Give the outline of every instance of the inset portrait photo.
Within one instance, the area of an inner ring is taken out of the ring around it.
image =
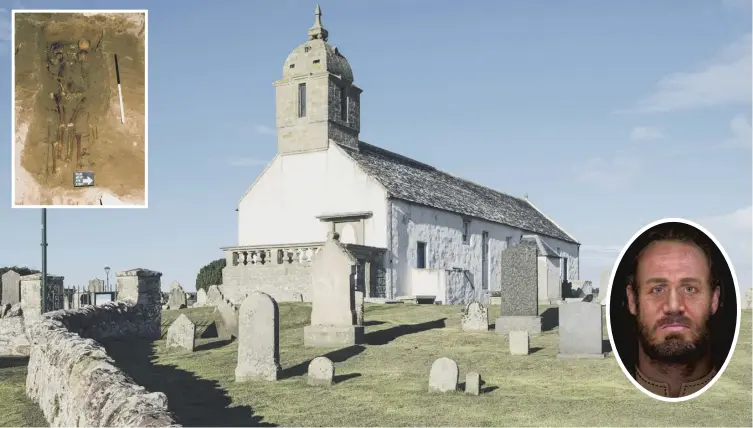
[[[710,388],[723,373],[732,357],[740,329],[740,299],[735,272],[726,253],[716,238],[698,224],[682,219],[665,219],[649,224],[636,233],[623,249],[612,272],[606,311],[609,338],[615,357],[626,376],[640,390],[653,398],[670,402],[684,401],[698,396]]]

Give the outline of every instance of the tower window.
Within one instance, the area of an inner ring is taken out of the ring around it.
[[[306,116],[306,83],[300,83],[298,86],[298,117],[301,118]]]
[[[313,61],[313,64],[318,64],[321,62],[319,61],[321,60],[317,59]]]
[[[295,68],[295,64],[290,64],[289,67],[291,69]]]
[[[304,48],[304,52],[307,53],[311,50],[311,47],[309,46],[307,46]]]
[[[345,87],[340,87],[340,113],[341,119],[344,123],[348,121],[348,106],[347,91]]]

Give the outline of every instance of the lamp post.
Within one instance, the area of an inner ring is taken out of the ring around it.
[[[109,278],[110,268],[111,267],[107,266],[104,268],[106,275],[106,289],[109,293],[110,289],[109,284]]]
[[[42,240],[41,244],[42,250],[42,267],[41,290],[41,312],[43,313],[47,312],[48,305],[47,298],[47,253],[46,214],[46,208],[42,208],[42,222],[41,226],[42,232]]]

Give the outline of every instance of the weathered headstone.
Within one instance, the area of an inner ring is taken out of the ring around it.
[[[222,293],[217,285],[212,285],[207,289],[207,293],[206,306],[216,306],[219,302],[224,301],[224,297]]]
[[[457,363],[449,358],[443,357],[438,359],[432,364],[429,376],[429,392],[445,392],[457,390],[459,371]]]
[[[606,269],[601,272],[600,276],[599,293],[602,294],[606,294],[607,291],[610,285],[609,283],[611,275],[611,269]]]
[[[355,309],[355,296],[352,282],[357,261],[343,246],[338,240],[336,235],[331,235],[313,260],[311,293],[312,299],[311,325],[304,327],[304,346],[325,347],[347,346],[362,343],[364,327],[355,325],[356,318]]]
[[[308,384],[314,386],[320,385],[329,386],[334,385],[335,368],[333,363],[330,359],[320,356],[313,359],[308,366]]]
[[[743,305],[744,309],[753,309],[753,287],[752,287],[747,290],[745,297],[745,301]]]
[[[168,304],[169,309],[181,309],[187,307],[187,299],[186,294],[184,290],[180,284],[176,280],[171,284],[169,293]]]
[[[206,291],[202,288],[200,288],[197,292],[197,297],[196,306],[204,306],[207,300],[207,295]]]
[[[475,372],[470,372],[466,374],[465,393],[472,395],[480,395],[481,378],[479,374]]]
[[[511,331],[527,331],[531,334],[541,334],[541,319],[538,315],[538,250],[536,244],[530,241],[521,241],[520,243],[502,251],[501,256],[501,269],[502,273],[501,290],[501,316],[495,321],[495,331],[500,334],[507,334]]]
[[[238,327],[239,319],[239,308],[228,300],[222,300],[216,303],[216,307],[214,312],[215,316],[219,317],[224,330],[228,338],[231,336],[234,337],[238,337],[239,333]]]
[[[602,349],[603,326],[602,319],[602,308],[600,304],[588,302],[574,302],[559,306],[559,358],[605,358]]]
[[[173,350],[193,352],[195,347],[195,342],[196,326],[185,314],[181,314],[172,324],[168,329],[167,333],[166,344],[168,351]]]
[[[236,382],[242,382],[252,379],[259,379],[271,381],[276,381],[280,370],[279,341],[279,312],[277,302],[268,294],[260,292],[253,292],[242,302],[239,313],[239,325],[237,366],[235,372]]]
[[[593,295],[594,293],[593,287],[591,281],[586,280],[588,281],[584,281],[584,283],[581,289],[583,295],[586,296]]]
[[[461,318],[461,330],[467,332],[485,332],[489,330],[488,311],[480,302],[472,302],[467,305]]]
[[[106,292],[105,291],[105,281],[100,279],[93,279],[88,281],[88,286],[87,290],[92,293]]]
[[[357,326],[364,326],[364,293],[361,291],[354,291],[355,301],[356,323]]]
[[[508,338],[509,340],[509,350],[511,355],[528,355],[530,351],[530,346],[529,333],[526,331],[511,331]]]
[[[10,304],[12,305],[20,302],[21,295],[20,284],[21,275],[13,270],[10,270],[3,274],[1,279],[2,285],[2,304]]]

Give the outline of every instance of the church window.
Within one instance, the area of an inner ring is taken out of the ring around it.
[[[307,46],[304,48],[304,52],[307,53],[311,50],[311,47],[309,46]]]
[[[317,59],[313,61],[313,64],[318,64],[321,62],[319,61],[321,60]]]
[[[470,242],[470,225],[471,221],[466,219],[464,219],[462,225],[463,226],[462,231],[462,239],[464,244],[469,244]]]
[[[340,113],[342,121],[347,123],[348,119],[348,106],[347,91],[345,87],[340,87]]]
[[[509,236],[505,238],[506,244],[506,248],[510,248],[512,243],[512,237]]]
[[[417,251],[416,268],[421,269],[426,269],[426,242],[417,242]]]
[[[295,68],[295,64],[290,64],[289,67],[291,69]]]
[[[306,83],[302,83],[298,85],[298,117],[301,118],[306,116]]]

